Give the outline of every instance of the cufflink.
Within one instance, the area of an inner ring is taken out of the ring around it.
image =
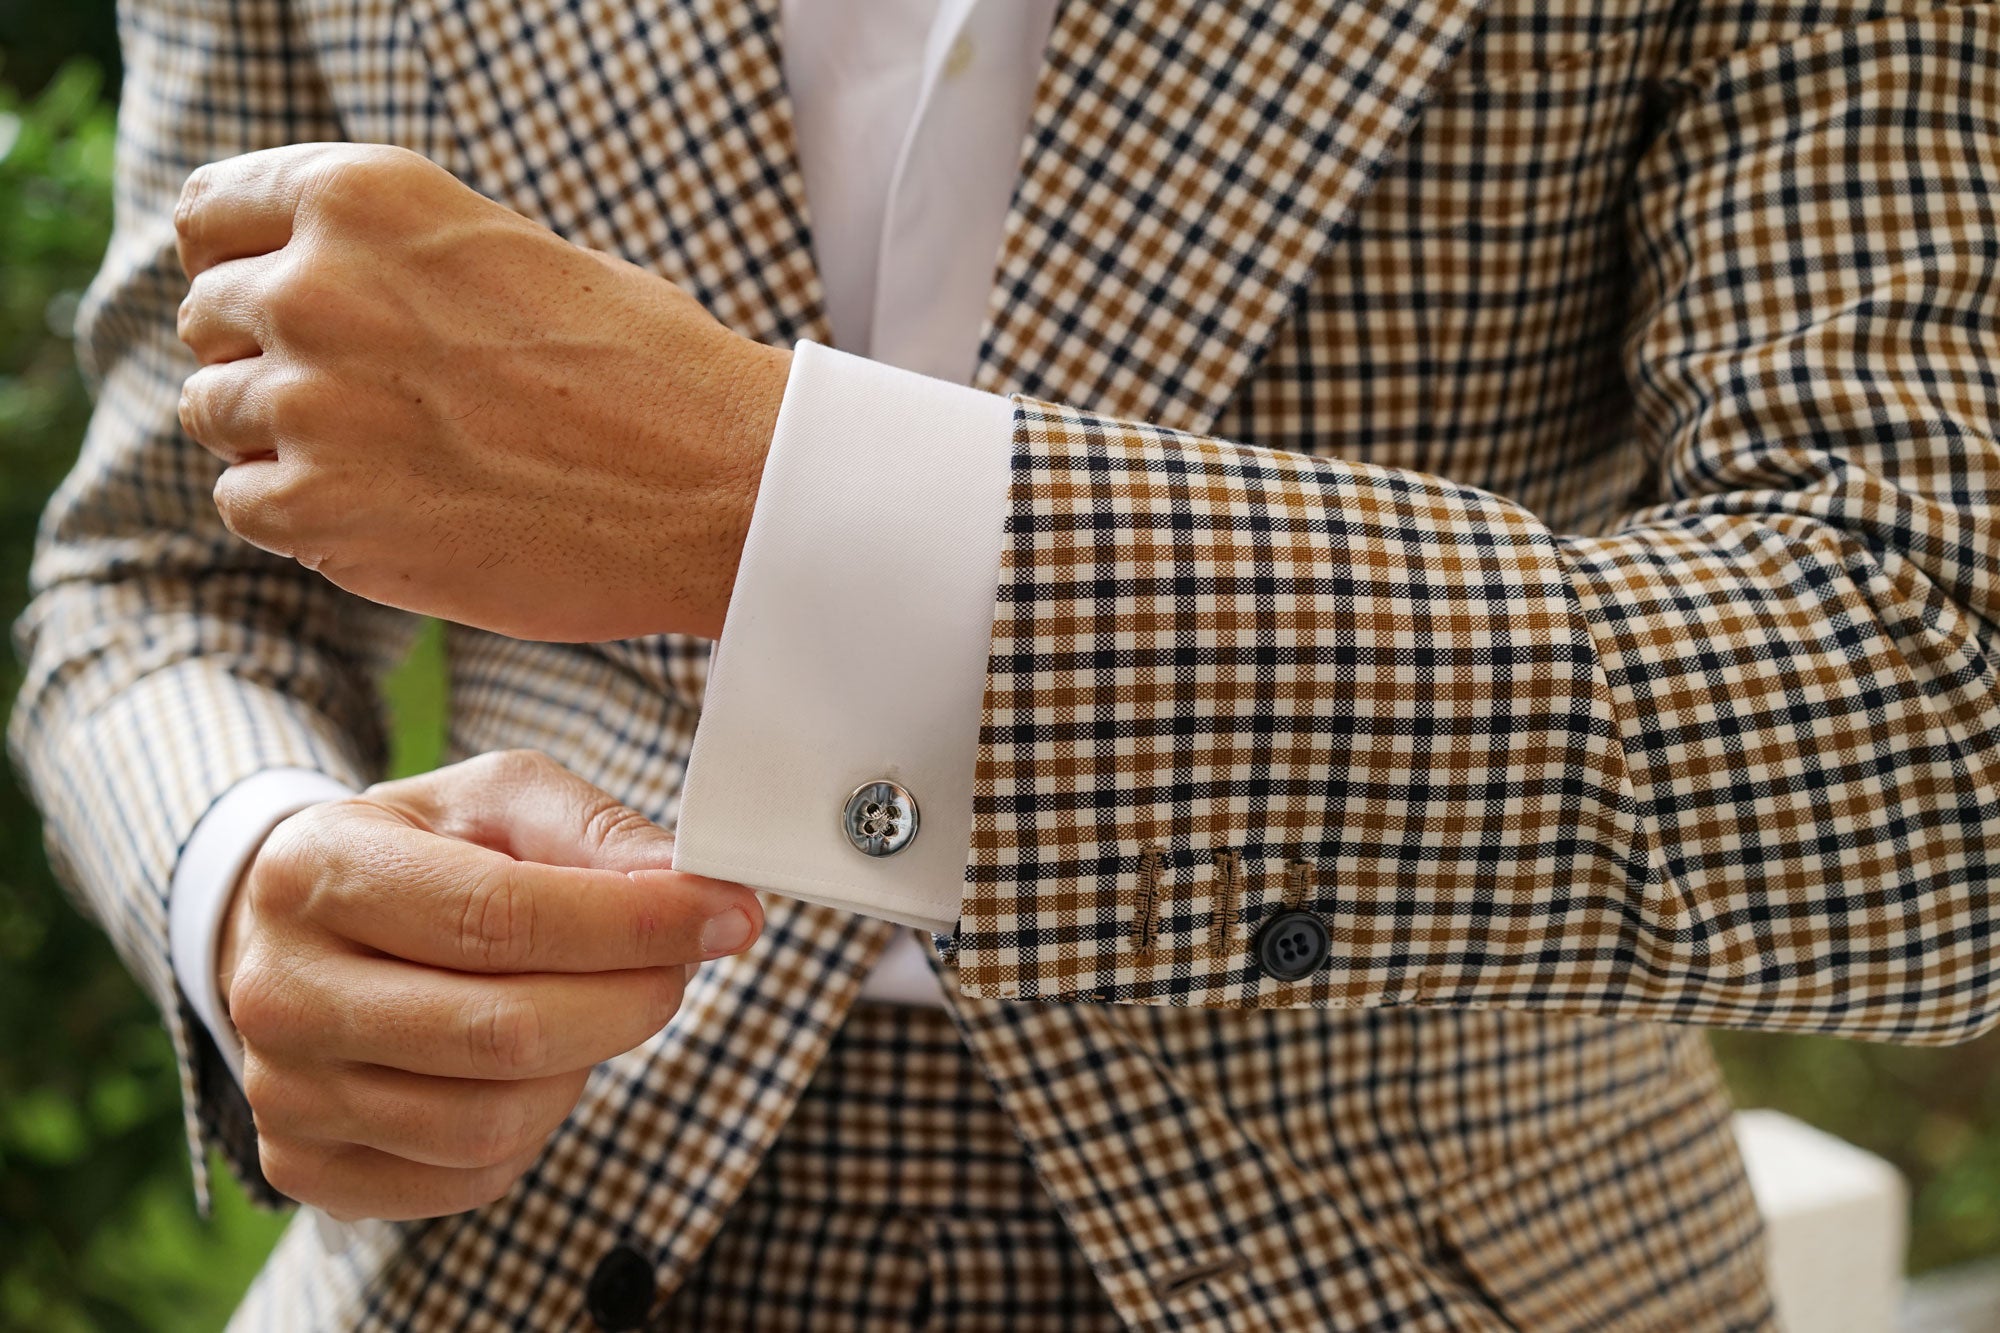
[[[888,780],[876,780],[859,786],[847,800],[843,813],[843,828],[851,844],[866,855],[879,858],[893,855],[909,845],[916,837],[920,821],[917,803],[907,790]]]

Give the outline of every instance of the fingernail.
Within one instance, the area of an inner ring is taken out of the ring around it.
[[[705,957],[713,958],[738,951],[750,942],[754,929],[748,914],[740,908],[731,908],[706,922],[701,935],[701,947]]]

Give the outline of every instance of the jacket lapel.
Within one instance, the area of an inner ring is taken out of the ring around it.
[[[642,263],[684,286],[732,329],[778,346],[827,335],[780,57],[777,0],[408,0],[452,132],[464,150],[469,184],[576,241]]]
[[[1281,0],[1253,6],[1198,0],[1069,0],[1058,19],[1036,97],[1024,167],[1005,232],[975,383],[989,390],[1019,392],[1117,416],[1200,432],[1209,426],[1262,351],[1290,303],[1469,32],[1485,0]]]

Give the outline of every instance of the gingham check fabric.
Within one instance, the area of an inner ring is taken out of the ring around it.
[[[2000,36],[1993,7],[1631,0],[1301,0],[1261,5],[1071,0],[1059,12],[1003,247],[977,383],[1023,396],[963,925],[945,973],[966,1047],[1117,1315],[1133,1328],[1751,1328],[1768,1323],[1756,1222],[1700,1035],[1639,1016],[1943,1041],[1991,1022],[1993,962],[1981,834],[1995,812],[1990,668],[2000,249]],[[172,200],[199,162],[276,143],[339,136],[415,147],[522,213],[679,281],[735,329],[777,344],[827,335],[779,69],[775,0],[128,0],[117,235],[83,323],[103,399],[77,468],[50,510],[23,635],[30,675],[12,738],[69,881],[161,1003],[182,1055],[195,1135],[258,1183],[242,1101],[176,993],[167,962],[164,889],[190,828],[231,782],[268,765],[303,764],[362,781],[381,756],[374,686],[402,624],[226,537],[207,501],[215,465],[178,433]],[[596,1072],[576,1112],[509,1197],[475,1214],[367,1232],[338,1254],[296,1227],[259,1285],[273,1319],[306,1328],[583,1328],[589,1275],[620,1245],[652,1261],[661,1317],[794,1114],[889,927],[777,902],[754,951],[704,970],[666,1033]],[[674,638],[565,648],[451,630],[452,753],[534,747],[669,822],[702,694],[703,648]],[[1279,987],[1250,971],[1247,933],[1287,894],[1326,915],[1337,958],[1310,981]]]
[[[775,1143],[684,1280],[651,1322],[652,1328],[770,1333],[860,1333],[927,1328],[963,1333],[1114,1333],[1124,1327],[1018,1143],[989,1085],[949,1017],[940,1008],[862,1002],[853,1008]],[[231,1328],[256,1333],[298,1322],[296,1275],[318,1250],[321,1235],[310,1218],[300,1218],[281,1239],[276,1254],[236,1312]],[[370,1228],[363,1244],[393,1243],[392,1229]]]
[[[985,1078],[949,1018],[938,1008],[862,1003],[853,1010],[778,1141],[658,1323],[674,1330],[754,1329],[762,1333],[873,1333],[880,1329],[930,1328],[961,1333],[1116,1333],[1123,1328],[1049,1196],[1029,1166]]]
[[[1359,209],[1342,158],[1385,132],[1379,100],[1420,94],[1444,15],[1371,29],[1366,6],[1326,6],[1285,27],[1202,6],[1184,58],[1229,64],[1191,147],[1162,132],[1187,78],[1103,76],[1149,58],[1146,26],[1077,33],[1078,61],[1053,65],[985,349],[983,377],[1077,405],[1021,404],[959,962],[972,993],[1192,1004],[1469,1005],[1952,1042],[2000,1017],[1990,855],[2000,814],[2000,682],[1992,664],[2000,573],[2000,20],[1991,6],[1835,14],[1821,6],[1714,9],[1492,14],[1478,47]],[[1331,965],[1288,985],[1253,967],[1247,935],[1291,896],[1322,914],[1336,941]],[[1320,44],[1320,58],[1370,77],[1282,80],[1272,71]],[[1278,302],[1313,263],[1320,268],[1289,314]],[[1064,322],[1078,303],[1115,321]],[[1265,359],[1239,388],[1246,346]]]

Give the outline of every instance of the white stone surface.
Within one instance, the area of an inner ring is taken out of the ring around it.
[[[1902,1177],[1889,1163],[1778,1111],[1739,1112],[1734,1126],[1754,1194],[1767,1224],[1770,1272],[1781,1325],[1792,1333],[1893,1333],[1897,1326],[1907,1235],[1907,1191]]]

